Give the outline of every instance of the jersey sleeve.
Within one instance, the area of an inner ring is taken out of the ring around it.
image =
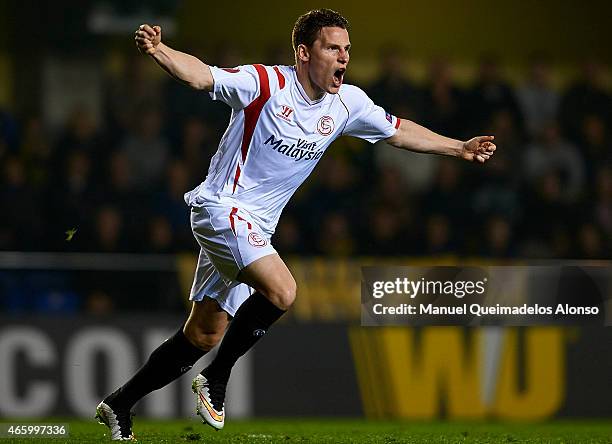
[[[238,110],[246,107],[258,96],[260,88],[258,75],[256,69],[251,65],[246,65],[235,68],[221,68],[209,66],[214,80],[213,90],[209,93],[212,99],[222,101],[234,109]]]
[[[357,87],[350,85],[345,85],[345,91],[341,92],[341,98],[347,109],[349,115],[347,123],[343,131],[343,134],[360,138],[372,143],[388,138],[394,135],[400,123],[400,119],[388,113],[381,107],[375,104],[367,95],[364,91]]]

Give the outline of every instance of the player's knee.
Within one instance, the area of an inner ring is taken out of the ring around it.
[[[216,331],[212,330],[204,329],[196,325],[187,323],[185,330],[185,335],[191,343],[200,349],[205,351],[209,351],[219,343],[223,336],[223,332]]]
[[[283,310],[287,310],[291,307],[294,302],[296,298],[297,292],[297,286],[294,280],[292,278],[291,280],[270,290],[267,295],[266,295],[271,302],[279,308]]]
[[[223,335],[215,332],[213,333],[199,332],[195,339],[197,347],[205,351],[208,351],[215,347],[221,340]]]

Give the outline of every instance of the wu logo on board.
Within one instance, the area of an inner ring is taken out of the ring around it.
[[[558,327],[531,327],[520,330],[515,328],[466,330],[462,327],[428,327],[420,329],[408,328],[384,327],[375,329],[351,328],[350,338],[365,414],[372,418],[431,419],[443,417],[451,419],[484,419],[492,417],[507,420],[543,420],[555,415],[564,405],[567,379],[567,342],[563,329]]]

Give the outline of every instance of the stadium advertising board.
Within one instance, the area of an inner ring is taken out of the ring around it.
[[[433,419],[441,418],[537,420],[555,417],[604,417],[612,415],[610,376],[612,333],[610,329],[591,327],[466,328],[462,327],[361,327],[338,323],[284,323],[241,361],[233,373],[227,411],[233,418],[259,416],[365,416],[374,418]],[[96,318],[44,319],[0,319],[0,415],[4,417],[91,416],[101,396],[119,384],[141,365],[155,345],[173,333],[178,319],[143,316],[102,321]],[[205,357],[185,377],[148,397],[138,406],[139,415],[153,417],[185,417],[194,413],[190,380],[210,357]],[[282,357],[277,352],[280,348],[287,352]]]

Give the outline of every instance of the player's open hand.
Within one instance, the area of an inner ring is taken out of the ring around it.
[[[494,153],[496,149],[496,145],[492,141],[495,136],[478,136],[464,142],[461,157],[469,161],[477,161],[484,164]]]
[[[161,41],[161,26],[151,26],[147,24],[142,24],[135,32],[135,41],[138,49],[141,53],[150,55],[154,54],[158,46]]]

